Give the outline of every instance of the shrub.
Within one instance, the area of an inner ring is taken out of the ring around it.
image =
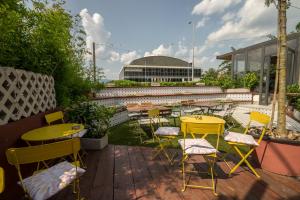
[[[68,106],[73,101],[80,98],[85,94],[89,92],[91,87],[91,83],[83,77],[83,70],[85,50],[85,34],[80,25],[80,19],[78,16],[72,17],[72,15],[63,9],[64,1],[60,0],[46,1],[35,1],[5,0],[0,3],[0,39],[1,43],[0,48],[0,66],[10,66],[38,73],[50,75],[54,76],[57,102],[59,106]]]
[[[113,117],[115,110],[114,108],[110,108],[90,102],[85,102],[83,103],[79,103],[75,104],[70,108],[68,109],[67,114],[69,120],[75,123],[82,123],[88,131],[85,137],[92,138],[100,138],[104,136],[106,134],[109,127],[109,122],[111,117]]]
[[[218,87],[219,85],[222,89],[226,89],[233,88],[235,87],[235,82],[230,75],[221,75],[218,79]]]
[[[300,99],[299,101],[300,97],[298,96],[293,96],[287,95],[288,103],[288,104],[292,106],[296,106],[296,103],[298,107],[299,106],[300,109],[300,105],[298,105],[300,103]],[[287,88],[287,93],[300,93],[300,86],[297,84],[290,84],[292,85],[288,85]]]
[[[244,87],[249,88],[251,90],[252,90],[258,85],[259,81],[258,77],[257,77],[256,73],[252,72],[248,72],[248,74],[247,72],[243,78],[242,79],[243,84],[244,82]]]

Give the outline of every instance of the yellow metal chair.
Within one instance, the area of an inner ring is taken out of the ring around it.
[[[154,141],[158,142],[158,146],[154,152],[153,159],[155,159],[161,152],[165,156],[170,164],[173,165],[174,157],[177,155],[175,154],[172,155],[167,151],[166,146],[172,144],[172,139],[174,139],[178,136],[180,132],[180,127],[163,126],[160,120],[159,111],[158,109],[153,109],[148,112],[150,120],[150,127],[151,131]],[[154,124],[155,126],[157,123],[157,129],[155,130]],[[154,119],[158,120],[158,124],[156,120],[155,122]]]
[[[46,199],[52,196],[64,188],[69,184],[73,182],[73,190],[77,195],[77,199],[80,199],[79,176],[85,172],[85,170],[81,168],[66,161],[57,164],[49,168],[44,161],[64,157],[72,154],[75,164],[77,161],[78,153],[80,149],[80,138],[74,138],[72,139],[48,144],[17,148],[11,148],[6,151],[6,155],[8,162],[16,167],[20,181],[20,185],[21,185],[25,193],[25,195],[31,199]],[[21,165],[25,164],[36,163],[40,162],[44,163],[46,169],[38,173],[35,173],[31,176],[24,179],[21,173]]]
[[[59,111],[45,115],[46,123],[47,121],[48,125],[52,125],[50,124],[52,123],[59,120],[63,123],[64,123],[64,115],[62,111]]]
[[[195,123],[187,123],[181,123],[181,130],[183,133],[184,138],[177,141],[181,147],[183,152],[182,159],[182,164],[183,186],[182,191],[185,191],[187,187],[196,188],[209,189],[213,191],[214,195],[217,195],[216,190],[215,177],[214,166],[217,161],[217,154],[218,152],[220,135],[224,132],[224,125],[222,124],[207,123],[207,124],[203,123],[199,124]],[[185,162],[192,156],[201,154],[208,165],[208,172],[201,172],[204,173],[208,173],[211,177],[211,186],[201,185],[189,184],[189,178],[186,182],[186,173],[198,173],[196,174],[202,173],[197,170],[186,170]],[[217,137],[216,144],[212,145],[205,138],[209,135],[216,135]],[[191,134],[192,138],[187,138],[187,133]]]
[[[241,160],[233,167],[229,173],[229,176],[244,162],[256,176],[258,178],[260,178],[259,174],[258,174],[252,166],[247,160],[247,159],[258,145],[259,145],[265,134],[267,130],[268,125],[270,122],[270,118],[268,115],[257,112],[251,112],[250,115],[250,119],[248,124],[244,133],[238,133],[234,132],[226,131],[224,135],[224,139],[233,149],[241,158]],[[260,124],[263,126],[261,134],[258,140],[256,142],[253,136],[247,134],[250,126],[252,122],[255,122]],[[250,149],[247,153],[243,153],[240,148],[241,146],[247,147],[247,145]]]
[[[3,168],[0,167],[0,194],[4,191],[5,185],[5,177]]]
[[[50,124],[54,122],[60,120],[63,124],[64,122],[64,115],[62,111],[58,111],[56,112],[45,115],[46,123],[47,121],[48,125],[52,125]],[[82,137],[87,133],[87,129],[83,129],[83,130],[71,136],[64,137],[63,139],[68,139],[77,137],[81,138]],[[79,166],[81,162],[81,165],[85,168],[87,167],[83,161],[82,157],[84,157],[87,153],[83,148],[82,151],[81,156],[79,153],[79,163],[77,163]]]

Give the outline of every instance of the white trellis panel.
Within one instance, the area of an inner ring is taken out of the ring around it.
[[[6,124],[11,121],[15,121],[20,119],[24,117],[28,117],[34,114],[55,108],[56,104],[54,84],[54,80],[52,76],[45,75],[8,67],[0,67],[0,125]]]

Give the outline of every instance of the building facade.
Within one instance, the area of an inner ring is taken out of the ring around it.
[[[183,82],[192,80],[192,64],[177,58],[170,57],[164,56],[148,56],[150,57],[145,57],[137,59],[133,61],[128,65],[124,65],[119,75],[119,80],[130,80],[140,82]],[[194,80],[199,80],[201,75],[201,69],[194,67]]]
[[[221,55],[217,56],[217,59],[230,60],[232,64],[231,72],[233,77],[236,78],[242,77],[245,73],[250,72],[255,72],[259,78],[260,82],[256,92],[259,92],[259,100],[260,104],[266,105],[270,103],[270,97],[274,91],[275,75],[276,71],[275,71],[277,59],[277,39],[273,39],[268,41],[256,44],[243,48]],[[288,35],[287,40],[287,67],[286,65],[287,73],[287,84],[300,83],[299,75],[300,71],[300,33],[295,33]]]

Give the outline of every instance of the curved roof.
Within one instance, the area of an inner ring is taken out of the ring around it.
[[[177,58],[165,56],[147,56],[149,57],[144,57],[134,60],[129,64],[132,65],[141,65],[158,66],[191,66],[191,63],[189,63],[183,60]]]

